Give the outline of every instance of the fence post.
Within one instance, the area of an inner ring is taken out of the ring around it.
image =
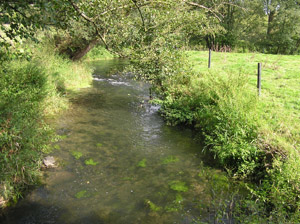
[[[209,69],[211,66],[211,49],[209,49],[209,54],[208,67]]]
[[[258,96],[262,95],[261,94],[261,63],[258,63],[258,71],[257,82]]]

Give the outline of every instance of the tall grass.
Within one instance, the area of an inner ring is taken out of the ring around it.
[[[62,110],[68,107],[68,94],[80,88],[88,86],[91,81],[91,70],[81,63],[75,63],[54,53],[54,49],[47,41],[40,44],[30,46],[32,53],[29,59],[13,59],[2,61],[0,71],[0,200],[17,200],[28,186],[36,184],[39,180],[43,154],[49,151],[49,144],[56,139],[56,135],[50,126],[45,121],[48,116],[52,117]]]
[[[186,124],[194,126],[205,143],[207,151],[211,152],[217,159],[219,165],[227,170],[233,177],[253,181],[248,186],[257,207],[265,207],[262,215],[270,222],[300,222],[299,215],[300,184],[299,127],[300,114],[299,110],[300,78],[295,66],[294,71],[284,65],[289,65],[279,60],[286,58],[279,55],[277,59],[271,55],[272,60],[258,54],[258,58],[245,54],[226,54],[214,59],[213,69],[207,69],[207,53],[189,52],[187,58],[182,57],[180,64],[181,70],[168,68],[169,64],[164,64],[163,70],[172,70],[173,74],[164,79],[163,86],[164,94],[160,93],[161,99],[156,101],[162,105],[162,114],[170,124]],[[263,96],[258,98],[255,83],[257,62],[264,61],[263,80]],[[270,68],[277,75],[265,72]],[[285,85],[285,91],[279,86],[285,83],[290,83]]]

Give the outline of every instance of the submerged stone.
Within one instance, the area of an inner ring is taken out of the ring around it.
[[[55,163],[56,162],[53,156],[48,156],[44,158],[43,163],[47,169],[48,168],[57,167]]]

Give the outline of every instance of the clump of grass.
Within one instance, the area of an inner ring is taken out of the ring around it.
[[[68,99],[66,96],[79,88],[88,86],[92,79],[90,70],[82,63],[74,63],[67,59],[56,54],[54,49],[49,42],[43,42],[37,45],[35,44],[27,44],[27,49],[33,49],[30,56],[22,59],[16,59],[8,58],[0,61],[1,66],[0,69],[0,198],[7,200],[15,200],[19,198],[27,187],[39,182],[40,172],[40,168],[42,164],[42,155],[50,151],[50,143],[58,139],[53,130],[46,122],[47,118],[52,117],[64,109],[68,108]]]

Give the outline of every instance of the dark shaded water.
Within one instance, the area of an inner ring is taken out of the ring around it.
[[[34,190],[15,207],[10,210],[2,222],[9,223],[31,224],[36,223],[116,223],[199,223],[230,222],[230,205],[237,190],[219,170],[206,167],[203,162],[207,159],[201,154],[202,149],[201,145],[193,140],[193,134],[191,130],[166,126],[164,122],[157,112],[158,107],[149,105],[148,86],[143,83],[134,81],[128,77],[115,74],[112,70],[122,67],[123,61],[101,61],[93,64],[95,68],[95,77],[92,88],[84,89],[73,101],[71,109],[60,118],[57,129],[62,138],[59,142],[53,145],[54,150],[52,155],[58,159],[61,167],[45,171],[45,184]]]

